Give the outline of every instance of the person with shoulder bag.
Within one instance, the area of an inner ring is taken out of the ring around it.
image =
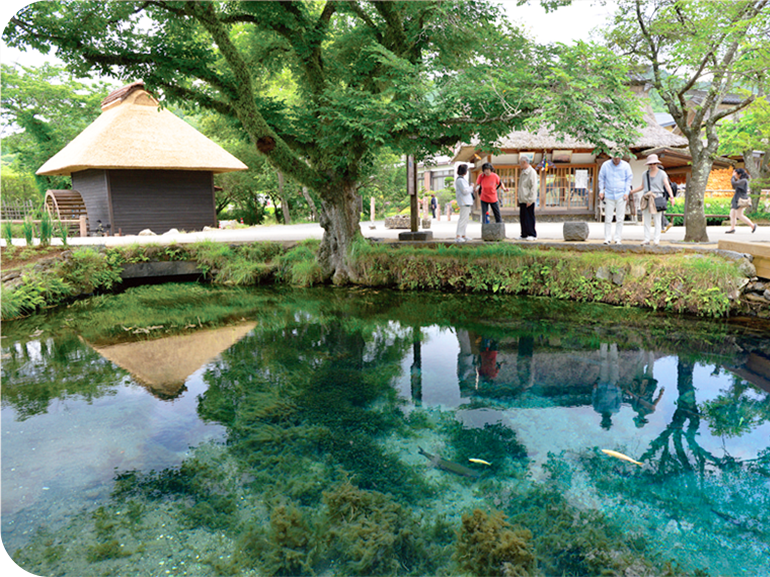
[[[653,245],[659,245],[662,228],[662,217],[669,200],[673,201],[673,195],[667,174],[659,167],[660,163],[657,154],[651,154],[645,163],[650,167],[644,174],[642,178],[642,185],[631,191],[633,195],[640,191],[644,191],[640,204],[642,210],[644,233],[644,241],[640,244],[645,245],[650,244],[652,234],[651,221],[654,220],[655,231]]]
[[[730,219],[731,228],[725,234],[735,233],[735,227],[739,219],[751,227],[752,233],[756,231],[757,225],[744,215],[744,210],[752,204],[748,194],[748,188],[749,174],[742,168],[738,168],[733,171],[731,182],[735,192],[731,202]]]

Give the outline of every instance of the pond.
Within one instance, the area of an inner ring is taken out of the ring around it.
[[[674,318],[635,310],[531,298],[470,296],[339,289],[222,289],[191,284],[138,287],[2,326],[2,543],[20,567],[38,575],[598,575],[755,575],[767,573],[770,554],[770,333],[767,325]]]

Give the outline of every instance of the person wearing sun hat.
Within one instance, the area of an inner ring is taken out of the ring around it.
[[[655,203],[655,198],[666,198],[673,202],[673,195],[667,174],[660,167],[660,162],[657,154],[650,154],[645,163],[649,167],[642,177],[642,185],[631,191],[633,195],[640,191],[644,192],[640,205],[642,210],[644,233],[644,240],[641,245],[649,245],[652,238],[651,221],[654,220],[655,230],[653,244],[659,245],[662,228],[662,220],[663,210],[657,209]]]

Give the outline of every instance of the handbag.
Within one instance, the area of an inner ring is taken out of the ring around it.
[[[664,194],[663,196],[656,196],[654,199],[655,208],[657,212],[665,212],[667,205],[667,200]],[[645,172],[645,176],[647,180],[647,191],[651,190],[649,171]]]
[[[750,207],[752,203],[750,198],[739,198],[737,202],[738,209],[739,208],[745,208]]]

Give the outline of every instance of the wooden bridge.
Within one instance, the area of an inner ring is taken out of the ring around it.
[[[752,242],[720,239],[718,243],[718,248],[722,250],[728,250],[746,254],[751,254],[753,257],[753,263],[757,272],[757,276],[766,279],[770,279],[770,243],[764,242]]]

